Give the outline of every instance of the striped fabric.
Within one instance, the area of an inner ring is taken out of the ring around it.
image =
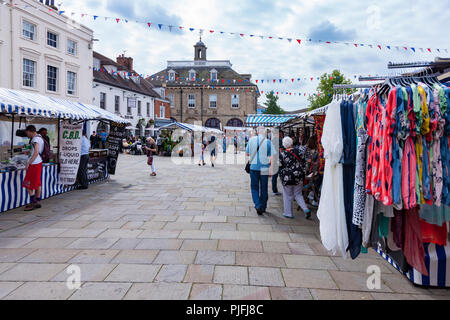
[[[424,276],[418,271],[412,268],[408,272],[404,273],[402,272],[410,281],[418,285],[423,286],[443,287],[450,288],[450,264],[447,260],[447,257],[450,257],[450,245],[445,246],[441,246],[434,244],[424,244],[425,252],[425,264],[428,270],[429,276]],[[379,247],[376,251],[388,262],[398,270],[401,272],[400,268],[392,258],[381,250]]]
[[[0,212],[3,212],[26,205],[31,201],[26,189],[22,188],[22,182],[25,176],[25,170],[19,170],[11,172],[0,173]],[[42,199],[46,199],[53,196],[76,189],[74,186],[64,187],[58,183],[57,169],[57,165],[44,165],[42,172]],[[108,176],[108,172],[106,169],[106,175],[105,180]],[[100,181],[101,179],[90,182],[92,183]]]
[[[220,130],[212,128],[209,128],[197,125],[184,123],[177,122],[173,122],[173,123],[168,124],[159,128],[158,129],[158,130],[171,129],[180,128],[188,131],[195,132],[202,132],[209,133],[222,134],[224,133]]]
[[[292,119],[297,117],[299,115],[276,115],[264,114],[260,114],[258,115],[248,115],[246,121],[246,125],[252,127],[262,126],[273,127],[278,126]]]
[[[0,113],[13,113],[21,115],[37,116],[47,118],[57,118],[81,120],[108,120],[123,123],[130,122],[110,112],[95,106],[67,100],[45,96],[40,94],[23,91],[0,88]]]

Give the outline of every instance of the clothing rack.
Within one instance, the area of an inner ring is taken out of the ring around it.
[[[333,84],[333,89],[350,89],[367,88],[371,88],[372,86],[373,85],[359,84]]]
[[[393,69],[412,68],[417,68],[432,67],[448,65],[448,62],[436,62],[430,61],[432,62],[419,62],[399,63],[395,63],[389,62],[387,67],[389,68],[387,69]]]
[[[388,77],[384,76],[371,76],[367,77],[359,77],[358,81],[383,81]]]

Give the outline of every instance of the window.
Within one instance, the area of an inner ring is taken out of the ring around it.
[[[77,53],[77,43],[74,41],[70,39],[68,39],[67,42],[67,53],[71,55],[76,55]]]
[[[31,40],[35,40],[35,36],[36,26],[33,24],[29,22],[25,21],[23,21],[22,25],[22,35],[27,39]]]
[[[212,108],[216,108],[217,102],[217,96],[216,94],[213,94],[209,95],[209,107]]]
[[[120,98],[119,96],[115,96],[115,113],[119,114],[120,112]]]
[[[106,93],[101,92],[100,95],[100,108],[105,109],[106,109]]]
[[[136,106],[136,99],[134,98],[127,98],[127,114],[130,115],[132,114],[132,108],[135,108]]]
[[[146,105],[147,113],[147,117],[150,117],[151,116],[150,111],[150,104],[148,101]]]
[[[220,129],[220,120],[219,120],[215,118],[212,118],[208,119],[205,123],[205,127],[209,128],[213,128]]]
[[[232,108],[239,108],[239,95],[237,95],[233,94],[232,97]]]
[[[165,108],[162,104],[160,107],[160,118],[165,118]]]
[[[193,94],[189,94],[188,97],[188,107],[191,108],[195,108],[195,95]]]
[[[211,70],[210,75],[210,77],[212,81],[216,81],[217,79],[217,71],[215,70]]]
[[[174,106],[174,94],[168,94],[168,97],[167,95],[169,102],[170,100],[170,107],[173,108]]]
[[[76,73],[69,71],[67,73],[67,93],[70,95],[75,95],[76,93]]]
[[[24,58],[23,61],[23,86],[33,88],[35,87],[36,62]]]
[[[51,65],[47,66],[47,89],[48,91],[57,92],[58,88],[57,84],[58,82],[58,68],[53,66],[49,66]]]
[[[232,118],[234,119],[230,119],[227,123],[227,126],[234,127],[244,127],[244,125],[243,121],[237,118]]]
[[[141,105],[141,101],[138,101],[138,111],[137,112],[140,117],[142,114]]]
[[[194,81],[196,77],[196,72],[194,70],[190,70],[189,73],[189,79],[190,81]]]
[[[47,45],[51,46],[52,47],[57,48],[58,46],[58,35],[52,32],[48,31],[47,32]]]
[[[169,81],[174,81],[175,79],[175,72],[169,72]]]

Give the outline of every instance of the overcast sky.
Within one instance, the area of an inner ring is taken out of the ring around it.
[[[387,69],[387,62],[430,61],[436,56],[450,56],[450,0],[423,0],[357,1],[317,0],[313,1],[295,0],[207,0],[168,0],[160,1],[138,0],[79,0],[75,1],[61,0],[61,8],[69,17],[71,12],[76,12],[74,19],[93,29],[96,37],[100,41],[95,43],[95,50],[113,59],[126,49],[126,55],[134,58],[135,70],[141,74],[153,74],[165,68],[167,60],[193,60],[193,44],[198,41],[198,29],[206,29],[203,39],[208,48],[207,57],[211,60],[230,60],[236,72],[252,74],[253,79],[274,79],[309,78],[300,82],[276,84],[259,84],[259,90],[269,91],[313,93],[318,83],[308,79],[338,69],[355,82],[354,75],[387,75],[400,71]],[[309,105],[306,97],[280,95],[280,105],[287,110],[301,109]],[[392,45],[392,50],[329,44],[308,43],[306,39],[355,43]],[[288,38],[294,39],[290,44],[287,40],[250,38],[249,34]],[[448,48],[449,52],[439,54],[433,50],[433,54],[419,51],[420,48]],[[186,27],[182,33],[176,27],[170,32],[165,26],[160,32],[157,23]],[[103,16],[129,19],[129,23],[104,20]],[[395,50],[395,46],[416,47],[416,52]],[[79,12],[101,16],[95,21],[90,17],[81,18]],[[138,24],[134,21],[152,22],[151,29],[144,23]],[[296,38],[303,39],[302,45],[297,45]],[[217,32],[226,30],[227,34],[221,35]],[[189,32],[188,27],[196,28],[194,32]],[[217,31],[211,35],[210,29]],[[266,100],[261,96],[260,103]],[[237,33],[233,37],[229,32]],[[238,33],[246,34],[243,38]]]

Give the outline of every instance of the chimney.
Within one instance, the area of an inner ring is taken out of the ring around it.
[[[117,64],[121,66],[126,68],[127,70],[132,71],[133,71],[133,58],[129,57],[125,57],[124,54],[123,54],[116,58],[117,62]]]

